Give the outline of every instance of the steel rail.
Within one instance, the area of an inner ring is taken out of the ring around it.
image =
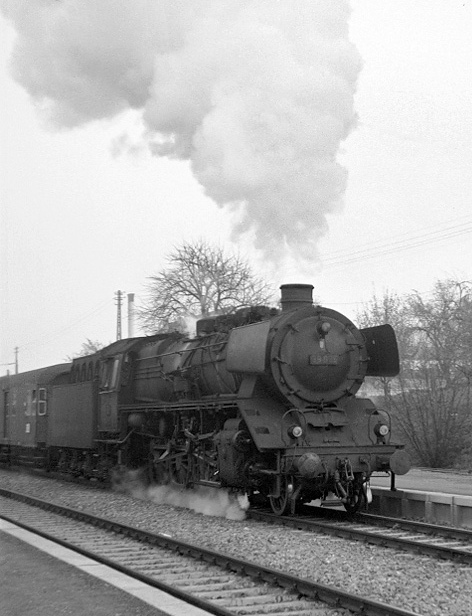
[[[369,524],[400,528],[405,530],[418,531],[429,535],[468,541],[472,542],[472,530],[468,529],[420,521],[368,513],[363,512],[356,514],[356,519]]]
[[[472,533],[463,529],[453,529],[414,521],[402,520],[394,518],[387,518],[384,526],[382,516],[374,516],[367,518],[360,516],[353,517],[348,515],[340,516],[341,512],[333,511],[333,519],[327,519],[327,510],[317,513],[293,516],[279,516],[265,510],[250,509],[247,513],[248,517],[252,519],[309,531],[316,531],[335,536],[381,546],[395,548],[468,564],[472,564]],[[444,539],[444,543],[436,542]],[[463,545],[456,545],[459,541]],[[370,528],[366,527],[369,522]]]
[[[149,532],[111,520],[8,490],[0,489],[0,495],[63,516],[79,521],[152,545],[176,552],[251,578],[296,593],[304,598],[321,601],[331,608],[343,608],[365,616],[419,616],[416,612],[410,611],[346,592],[339,589],[318,583],[234,557],[162,535]],[[167,592],[187,602],[198,606],[219,616],[234,616],[235,612],[226,610],[197,598],[177,588],[170,587],[163,583],[119,564],[114,561],[84,550],[84,554],[124,573]],[[78,551],[83,550],[41,531],[42,536]],[[33,532],[38,532],[28,525],[6,517],[0,511],[0,516]]]

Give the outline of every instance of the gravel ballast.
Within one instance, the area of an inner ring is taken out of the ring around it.
[[[304,531],[278,527],[244,518],[244,511],[223,492],[210,499],[206,490],[199,494],[181,492],[164,487],[148,491],[132,486],[132,494],[92,489],[61,481],[0,469],[0,487],[18,491],[154,532],[166,534],[183,541],[219,551],[337,588],[427,616],[470,616],[472,612],[472,567],[434,558]]]

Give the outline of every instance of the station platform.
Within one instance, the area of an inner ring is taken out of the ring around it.
[[[431,492],[436,492],[460,496],[467,496],[472,498],[472,473],[450,471],[438,469],[427,469],[413,468],[406,474],[401,476],[397,475],[395,479],[396,488],[402,490],[411,490]],[[390,488],[390,478],[386,473],[374,475],[371,480],[371,487],[377,487]]]
[[[429,523],[447,525],[472,529],[472,474],[430,469],[412,469],[405,475],[395,477],[395,491],[390,491],[390,477],[384,476],[373,477],[371,482],[373,501],[369,508],[370,512],[388,516],[392,516],[423,520]]]
[[[209,616],[208,612],[188,605],[172,596],[61,546],[27,531],[0,518],[0,614],[8,616],[112,616]]]

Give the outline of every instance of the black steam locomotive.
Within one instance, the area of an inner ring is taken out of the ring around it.
[[[348,511],[355,511],[366,502],[369,478],[375,470],[403,474],[410,468],[404,447],[391,441],[391,417],[368,400],[354,396],[367,376],[395,376],[400,366],[395,334],[389,325],[359,330],[344,315],[312,303],[312,285],[282,285],[281,311],[260,307],[239,310],[235,314],[203,319],[197,323],[197,335],[192,339],[176,333],[117,341],[92,356],[75,359],[73,363],[1,378],[0,439],[0,460],[27,464],[87,477],[106,479],[115,468],[145,469],[151,482],[173,482],[182,486],[208,485],[228,488],[269,499],[274,513],[295,512],[297,505],[315,499],[337,498]]]

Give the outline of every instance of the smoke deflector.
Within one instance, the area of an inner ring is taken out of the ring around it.
[[[362,329],[361,332],[365,337],[367,350],[369,357],[366,376],[385,377],[393,377],[398,375],[399,371],[399,353],[395,333],[393,329],[389,324]]]

